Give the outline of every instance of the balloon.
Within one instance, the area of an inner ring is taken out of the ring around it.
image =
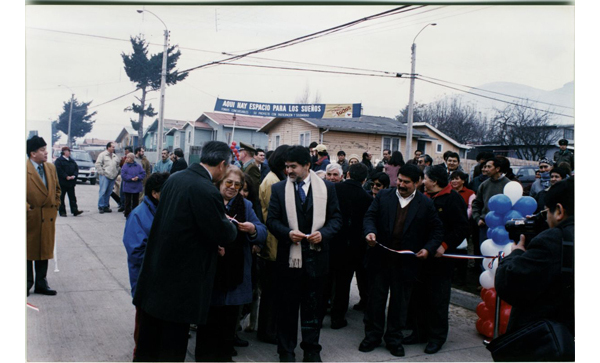
[[[508,240],[509,236],[508,233],[504,227],[505,226],[498,226],[491,231],[492,239],[496,244],[501,245],[508,243],[509,239]]]
[[[488,228],[486,232],[487,239],[492,239],[492,234],[493,228]]]
[[[490,310],[495,312],[496,304],[496,299],[497,295],[494,288],[489,290],[484,297],[483,301],[486,303],[486,307]]]
[[[502,215],[506,213],[511,210],[512,204],[511,199],[507,196],[503,194],[499,194],[491,197],[488,202],[488,207],[490,211],[494,211],[498,214]]]
[[[482,330],[483,330],[482,334],[489,338],[491,338],[493,337],[494,325],[493,321],[487,320],[482,324]]]
[[[482,263],[484,268],[486,271],[490,271],[493,275],[495,275],[497,266],[497,259],[488,258],[484,258]]]
[[[483,301],[484,299],[484,297],[487,292],[488,290],[489,292],[489,289],[483,288],[481,290],[480,296]]]
[[[523,217],[523,215],[519,212],[515,210],[511,210],[505,215],[503,220],[504,222],[504,226],[509,220],[514,219],[522,219]]]
[[[483,256],[497,256],[499,251],[503,251],[504,247],[496,244],[490,239],[486,239],[481,245],[480,249]]]
[[[479,317],[476,323],[476,327],[477,331],[481,334],[483,334],[483,324],[485,321],[484,319],[480,318]]]
[[[503,190],[503,194],[509,197],[513,206],[514,206],[517,201],[523,196],[523,189],[520,183],[519,183],[515,181],[511,181],[505,185]]]
[[[504,255],[504,257],[508,256],[512,251],[512,249],[513,243],[509,243],[505,245],[503,249]]]
[[[235,149],[239,151],[240,150],[240,146],[238,145],[234,146],[237,148]]]
[[[488,227],[493,228],[502,225],[503,220],[503,216],[493,211],[490,212],[489,211],[485,217],[485,222]]]
[[[524,216],[531,215],[536,211],[537,207],[537,202],[533,197],[529,196],[523,196],[514,204],[513,209],[517,211],[522,215]]]
[[[485,302],[482,301],[477,305],[476,310],[477,316],[480,318],[484,318],[484,310],[488,310],[486,306]]]
[[[232,140],[231,145],[235,146],[237,144],[235,143],[237,142],[233,141]]]
[[[495,276],[490,272],[492,271],[485,271],[479,276],[480,285],[485,288],[490,288],[494,287],[494,278]]]

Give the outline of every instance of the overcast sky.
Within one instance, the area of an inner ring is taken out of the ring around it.
[[[413,39],[426,24],[436,22],[438,26],[428,26],[418,37],[416,72],[423,75],[470,86],[478,86],[493,82],[514,82],[545,90],[555,90],[574,80],[574,6],[439,6],[430,5],[400,14],[365,22],[341,32],[256,56],[269,59],[244,58],[237,63],[307,68],[316,66],[289,62],[312,63],[390,72],[410,72],[410,49]],[[70,100],[71,91],[59,84],[70,86],[79,101],[93,101],[92,106],[101,104],[134,90],[134,85],[124,73],[121,52],[131,53],[130,37],[141,33],[150,42],[149,53],[162,52],[163,24],[151,14],[137,14],[138,6],[57,6],[27,5],[26,10],[26,55],[27,129],[42,129],[59,115],[63,102]],[[217,97],[229,99],[270,103],[295,103],[306,90],[310,91],[310,102],[318,92],[322,103],[363,103],[363,114],[393,117],[407,104],[409,96],[409,79],[327,74],[222,65],[193,71],[182,83],[166,88],[165,119],[194,120],[206,111],[212,111]],[[163,20],[171,32],[170,44],[180,45],[182,54],[177,68],[182,70],[223,58],[222,52],[238,54],[278,43],[391,9],[396,6],[145,6]],[[113,140],[134,115],[122,110],[136,100],[133,94],[92,109],[98,112],[91,136]],[[415,101],[425,103],[456,91],[417,80]],[[148,97],[157,111],[159,92],[154,92]],[[354,71],[337,67],[336,71]]]

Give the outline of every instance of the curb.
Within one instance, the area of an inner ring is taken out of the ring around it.
[[[452,288],[451,291],[451,301],[450,299],[451,304],[459,306],[470,310],[475,311],[478,304],[482,301],[479,295],[477,295],[467,292],[454,288]]]

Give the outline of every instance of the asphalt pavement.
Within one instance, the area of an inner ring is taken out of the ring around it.
[[[59,292],[57,296],[47,296],[31,293],[26,301],[40,310],[26,309],[27,361],[46,362],[100,361],[123,362],[132,360],[135,307],[132,305],[127,265],[127,257],[122,241],[125,219],[122,213],[118,213],[116,203],[111,199],[112,213],[100,214],[97,209],[98,185],[78,184],[76,190],[79,208],[85,212],[79,216],[59,217],[56,224],[56,258],[49,263],[48,281],[51,287]],[[429,355],[423,352],[424,344],[405,346],[406,356],[402,358],[392,356],[383,345],[369,353],[358,352],[358,347],[364,336],[363,314],[351,308],[359,299],[355,283],[353,281],[350,302],[350,308],[347,314],[348,326],[339,330],[331,330],[329,316],[325,316],[320,341],[323,347],[321,354],[323,361],[343,362],[398,361],[491,361],[491,356],[482,344],[484,337],[478,334],[475,328],[477,318],[474,309],[479,297],[453,289],[453,303],[450,308],[450,330],[447,342],[437,354]],[[275,346],[258,341],[255,333],[240,332],[238,336],[251,342],[249,347],[237,348],[238,354],[233,360],[246,362],[267,361],[279,361]],[[195,335],[189,340],[187,361],[194,361]],[[302,350],[296,347],[296,360],[302,361]]]

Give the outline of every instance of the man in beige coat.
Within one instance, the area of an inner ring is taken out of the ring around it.
[[[27,215],[27,296],[34,283],[34,266],[35,268],[35,293],[47,295],[55,295],[58,293],[49,287],[46,278],[48,266],[48,260],[53,258],[55,238],[55,224],[60,201],[61,192],[55,167],[52,163],[47,162],[48,153],[45,141],[38,136],[34,136],[27,141],[27,154],[29,159],[26,163],[27,173],[27,193],[26,197]]]

